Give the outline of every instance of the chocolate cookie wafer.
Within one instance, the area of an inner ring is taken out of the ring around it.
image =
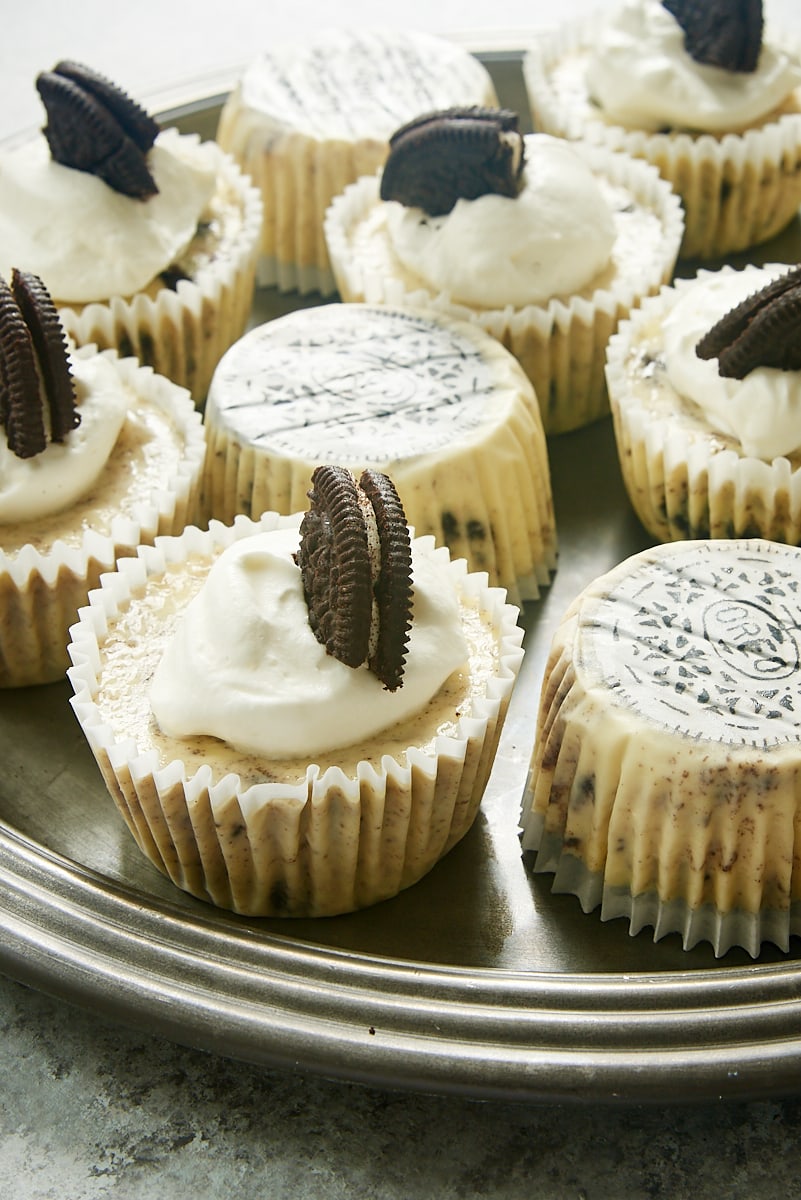
[[[37,76],[36,85],[47,113],[48,120],[44,131],[54,160],[66,166],[97,175],[117,192],[142,200],[157,193],[158,189],[147,164],[146,157],[159,132],[159,125],[133,99],[103,76],[80,64],[64,60],[52,69]]]
[[[752,72],[756,70],[762,44],[763,24],[763,0],[662,0],[663,5],[674,17],[684,31],[686,52],[697,62],[735,72]]]
[[[422,115],[399,128],[390,139],[390,151],[381,176],[381,199],[398,201],[408,207],[420,207],[432,216],[451,212],[458,199],[474,199],[489,193],[513,197],[520,191],[525,154],[518,115],[506,109],[469,106],[452,108]]]
[[[723,316],[698,343],[695,351],[701,359],[717,358],[721,376],[742,379],[757,366],[768,366],[786,370],[801,370],[801,267],[794,267],[750,296]]]
[[[326,651],[350,667],[358,667],[365,662],[390,691],[401,686],[412,608],[410,535],[402,505],[390,478],[376,471],[364,470],[357,484],[352,474],[342,467],[325,465],[317,468],[312,476],[311,505],[301,524],[301,541],[297,556],[309,611],[310,626]]]
[[[35,275],[14,269],[10,284],[0,277],[0,422],[4,427],[9,448],[20,458],[33,457],[45,450],[48,440],[59,442],[80,422],[64,333],[54,304],[42,281]]]

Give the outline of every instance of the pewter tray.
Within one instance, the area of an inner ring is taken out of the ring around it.
[[[586,1102],[752,1096],[795,1092],[801,1075],[801,946],[796,939],[788,956],[768,948],[757,962],[737,950],[716,961],[709,946],[684,952],[676,935],[654,944],[648,931],[631,938],[626,923],[583,914],[575,898],[550,894],[550,878],[531,876],[521,853],[516,825],[543,665],[554,626],[570,600],[591,579],[650,542],[627,505],[609,420],[550,441],[561,562],[551,587],[524,611],[526,657],[493,775],[477,823],[465,839],[420,883],[389,902],[345,917],[290,922],[245,919],[217,911],[179,892],[141,856],[113,806],[68,703],[67,683],[0,694],[0,967],[7,975],[113,1018],[184,1043],[256,1063],[293,1067],[377,1085],[512,1099]],[[153,105],[168,123],[211,137],[228,81],[214,78]],[[484,53],[504,103],[524,112],[519,51]],[[797,220],[781,239],[760,250],[760,261],[801,260],[801,229]],[[258,293],[254,323],[320,298]]]

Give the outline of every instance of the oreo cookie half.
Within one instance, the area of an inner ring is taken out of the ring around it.
[[[347,469],[326,465],[315,468],[309,497],[312,504],[301,521],[300,544],[296,559],[301,572],[311,628],[328,653],[352,668],[367,663],[388,690],[396,690],[402,683],[412,608],[411,541],[403,506],[389,477],[371,469],[363,472],[358,483]]]
[[[452,108],[422,115],[399,128],[391,137],[389,153],[381,178],[380,193],[382,201],[395,200],[409,207],[419,207],[433,217],[451,212],[458,199],[475,199],[490,192],[514,198],[520,191],[525,154],[525,145],[517,114],[508,110],[473,106]]]
[[[49,293],[39,277],[14,269],[10,285],[0,277],[0,422],[5,428],[9,449],[22,459],[33,457],[45,449],[49,439],[60,443],[80,421],[63,328]]]
[[[723,316],[704,336],[696,346],[696,354],[703,359],[718,358],[720,376],[742,379],[753,369],[760,366],[773,367],[784,370],[801,370],[801,267],[794,267],[743,301]]]
[[[752,72],[756,69],[762,45],[764,19],[762,0],[662,0],[662,4],[674,17],[685,32],[685,47],[689,55],[699,63],[719,67],[732,72]]]
[[[44,131],[54,160],[68,167],[97,175],[116,191],[136,199],[145,199],[157,193],[158,189],[147,164],[146,155],[158,136],[159,126],[136,102],[109,80],[81,64],[64,59],[50,71],[38,74],[36,85],[46,110],[48,119]]]

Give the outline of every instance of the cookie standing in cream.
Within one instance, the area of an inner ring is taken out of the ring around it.
[[[235,525],[185,530],[105,579],[73,631],[73,706],[115,802],[144,853],[182,889],[243,914],[323,917],[386,899],[419,879],[468,831],[479,809],[522,655],[517,613],[483,575],[470,575],[429,538],[414,541],[414,623],[420,621],[419,636],[412,631],[403,686],[389,692],[364,662],[353,669],[327,653],[312,631],[295,552],[302,514],[284,518],[267,512],[257,525],[242,517]]]

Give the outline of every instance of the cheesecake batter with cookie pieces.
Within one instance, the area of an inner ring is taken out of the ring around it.
[[[205,515],[229,522],[239,512],[255,517],[267,509],[287,514],[304,509],[313,471],[318,464],[339,464],[356,473],[370,467],[391,476],[409,521],[419,535],[432,534],[474,570],[487,570],[491,583],[507,587],[513,600],[535,598],[556,564],[556,542],[547,451],[536,396],[515,360],[489,335],[468,324],[416,310],[333,304],[297,311],[253,329],[226,354],[215,373],[205,413],[208,449],[204,480]]]
[[[801,847],[798,836],[801,791],[801,553],[798,549],[758,540],[682,542],[642,552],[594,582],[569,607],[555,635],[543,682],[529,792],[523,806],[523,849],[533,852],[533,869],[554,874],[553,890],[576,893],[586,912],[600,905],[602,919],[627,916],[632,933],[653,925],[655,939],[677,931],[688,948],[700,941],[710,941],[718,954],[739,945],[755,956],[765,940],[787,949],[790,934],[801,932]]]

